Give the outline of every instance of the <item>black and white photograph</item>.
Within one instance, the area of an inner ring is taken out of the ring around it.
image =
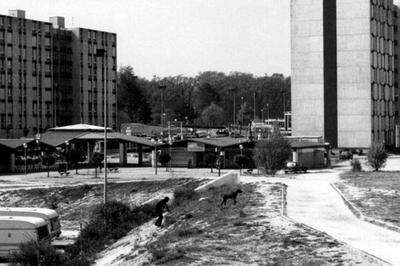
[[[56,0],[0,0],[0,266],[101,266],[199,265],[349,266],[400,266],[400,0]]]

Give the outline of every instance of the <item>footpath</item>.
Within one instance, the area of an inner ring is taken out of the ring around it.
[[[279,181],[287,184],[287,212],[288,216],[297,221],[324,232],[339,240],[379,258],[393,265],[400,265],[400,234],[396,232],[377,226],[359,219],[350,211],[336,191],[329,185],[339,179],[339,175],[338,171],[332,170],[324,170],[324,171],[300,175],[293,179],[278,179]]]

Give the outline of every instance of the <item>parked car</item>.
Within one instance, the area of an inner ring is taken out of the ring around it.
[[[10,258],[12,253],[19,251],[20,244],[28,242],[32,240],[37,241],[45,240],[50,242],[50,237],[47,223],[44,219],[36,217],[16,216],[0,216],[0,258]]]
[[[353,154],[349,151],[341,151],[339,155],[339,159],[342,160],[346,160],[351,159],[349,160],[353,159]]]
[[[45,220],[48,226],[50,237],[58,237],[61,233],[61,227],[58,214],[55,210],[44,208],[36,208],[16,207],[0,207],[0,216],[13,216],[36,217]]]
[[[285,173],[293,172],[292,173],[302,172],[306,173],[308,169],[305,167],[296,162],[288,162],[285,167],[284,170]]]

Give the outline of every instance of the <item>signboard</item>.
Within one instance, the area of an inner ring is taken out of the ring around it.
[[[205,152],[205,144],[193,142],[188,142],[187,149],[188,152]]]

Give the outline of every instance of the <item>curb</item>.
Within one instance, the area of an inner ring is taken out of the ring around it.
[[[332,183],[333,184],[330,184],[334,190],[338,193],[344,202],[355,216],[361,220],[371,223],[375,225],[383,227],[389,230],[396,231],[394,232],[400,233],[400,227],[395,225],[390,224],[386,222],[372,218],[366,216],[344,196],[344,194],[338,189],[336,185]]]

